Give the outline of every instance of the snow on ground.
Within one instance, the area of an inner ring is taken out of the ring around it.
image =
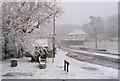
[[[110,50],[106,50],[109,52],[115,54],[120,54],[118,51]]]
[[[2,61],[0,61],[0,81],[2,80],[2,75],[1,77],[2,73]]]
[[[10,59],[3,61],[2,66],[2,75],[3,75],[10,72],[15,73],[15,72],[18,73],[22,73],[20,74],[22,75],[11,76],[4,76],[1,78],[6,79],[117,79],[118,77],[118,70],[116,69],[106,67],[98,65],[82,62],[79,61],[66,56],[66,54],[67,52],[60,50],[56,55],[55,60],[54,58],[54,63],[52,63],[52,59],[51,58],[47,58],[47,64],[46,69],[39,69],[38,66],[40,64],[33,62],[29,62],[30,60],[30,58],[19,58],[18,61],[18,66],[13,68],[11,67],[10,66]],[[70,69],[68,73],[63,70],[63,64],[64,60],[67,60],[70,64]],[[27,74],[27,73],[31,75],[25,75],[25,73]],[[24,74],[23,76],[22,74],[23,72]]]
[[[118,46],[118,42],[114,42],[106,41],[100,41],[102,42],[97,42],[97,46],[99,46],[96,48],[101,49],[111,50],[118,53],[118,49],[119,51]],[[95,49],[95,42],[84,42],[84,47],[88,48]]]

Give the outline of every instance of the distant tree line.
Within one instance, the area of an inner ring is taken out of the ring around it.
[[[100,17],[90,16],[90,18],[91,22],[88,23],[83,25],[82,28],[86,31],[88,35],[88,39],[94,39],[95,35],[95,31],[94,28],[96,28],[96,31],[98,40],[109,40],[111,38],[117,38],[118,36],[118,16],[117,15],[113,15],[113,16],[108,17],[106,20]],[[94,18],[98,18],[98,22],[97,19],[95,23],[93,20]]]
[[[55,37],[59,40],[63,40],[67,38],[68,33],[73,32],[73,30],[77,29],[81,29],[85,31],[87,33],[86,40],[90,40],[95,41],[94,38],[95,40],[95,29],[96,27],[97,41],[102,40],[108,40],[112,38],[117,38],[118,36],[118,15],[116,14],[117,15],[113,15],[109,17],[106,19],[104,19],[100,17],[91,16],[89,17],[90,21],[90,22],[87,23],[82,25],[82,26],[77,25],[65,24],[58,26],[56,28],[57,37]]]

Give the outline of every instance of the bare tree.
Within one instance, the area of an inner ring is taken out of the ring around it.
[[[99,31],[98,33],[99,30],[101,34],[103,30],[100,31],[100,26],[101,28],[104,23],[101,17],[98,17],[90,16],[91,21],[90,24],[94,30],[95,42],[95,49],[97,49],[97,41]]]

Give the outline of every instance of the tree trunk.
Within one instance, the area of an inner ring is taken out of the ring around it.
[[[37,56],[36,60],[32,55],[31,57],[31,62],[39,62],[39,56]]]

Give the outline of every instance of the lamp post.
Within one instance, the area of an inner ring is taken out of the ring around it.
[[[52,62],[54,63],[55,51],[55,0],[54,1],[54,6],[53,19],[53,37],[52,48],[53,46],[52,53]]]

